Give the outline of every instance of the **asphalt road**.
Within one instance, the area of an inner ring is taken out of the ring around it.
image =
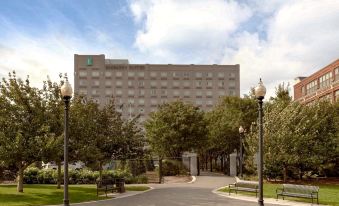
[[[197,177],[196,183],[191,184],[171,184],[151,185],[155,189],[143,193],[128,197],[108,200],[90,203],[81,203],[81,205],[88,206],[227,206],[225,205],[234,206],[254,206],[259,205],[255,202],[250,202],[223,197],[213,193],[212,190],[231,183],[235,180],[230,177],[222,176],[215,174],[207,174]],[[269,204],[264,204],[267,206],[272,206]]]

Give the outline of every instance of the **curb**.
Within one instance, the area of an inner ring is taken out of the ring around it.
[[[289,206],[310,206],[314,205],[321,206],[325,206],[325,205],[318,204],[320,205],[310,203],[298,202],[287,200],[283,200],[279,199],[279,200],[271,198],[264,198],[264,202],[268,204],[280,205]],[[242,195],[236,194],[236,196],[232,196],[225,192],[221,192],[217,191],[224,188],[228,186],[224,186],[224,187],[217,188],[213,190],[212,189],[212,193],[228,198],[252,202],[256,202],[258,201],[257,198],[256,198],[249,196]]]

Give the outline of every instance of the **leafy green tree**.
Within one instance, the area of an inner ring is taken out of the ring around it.
[[[204,119],[204,114],[199,108],[187,103],[183,103],[182,101],[174,101],[176,102],[167,103],[160,106],[157,112],[151,113],[150,117],[145,124],[146,132],[146,136],[154,152],[160,156],[181,157],[183,152],[192,150],[199,151],[203,149],[207,142],[207,133],[206,122]]]
[[[4,161],[7,165],[14,164],[18,170],[17,179],[18,184],[17,187],[18,192],[23,192],[23,172],[29,165],[36,161],[41,161],[41,157],[47,141],[50,131],[46,121],[45,110],[46,112],[46,102],[43,98],[41,92],[36,88],[31,87],[28,78],[24,81],[16,77],[16,72],[11,72],[8,79],[3,78],[0,88],[1,101],[0,108],[0,159]]]

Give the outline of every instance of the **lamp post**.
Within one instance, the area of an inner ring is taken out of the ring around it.
[[[264,97],[266,93],[266,89],[262,82],[261,77],[258,85],[255,89],[255,95],[258,100],[259,108],[259,166],[258,170],[259,182],[259,195],[258,204],[259,206],[263,206],[264,205],[263,196],[263,128],[262,115],[263,111],[262,106]]]
[[[242,168],[243,170],[243,137],[244,129],[241,125],[239,128],[240,144],[240,150],[239,165],[239,172],[240,177],[243,177]]]
[[[61,94],[63,98],[65,105],[64,110],[65,108],[64,129],[64,198],[63,203],[64,201],[64,206],[69,206],[68,189],[68,130],[69,106],[70,100],[72,96],[72,88],[69,82],[68,83],[68,79],[66,79],[65,83],[62,85],[61,90]]]

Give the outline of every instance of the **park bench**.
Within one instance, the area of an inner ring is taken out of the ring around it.
[[[258,188],[258,182],[252,181],[250,181],[242,180],[237,177],[236,178],[236,182],[232,184],[229,184],[229,196],[231,192],[232,191],[234,190],[237,195],[237,191],[255,192],[257,198]]]
[[[315,199],[317,200],[317,204],[319,204],[318,197],[319,187],[317,186],[298,185],[297,185],[291,184],[283,184],[283,188],[279,188],[276,190],[277,198],[282,195],[284,200],[284,196],[294,197],[307,198],[312,199],[312,205],[313,203],[313,199]]]
[[[117,192],[121,193],[125,192],[125,188],[124,186],[125,182],[123,178],[114,178],[110,179],[104,179],[100,181],[101,180],[96,181],[97,189],[97,196],[99,195],[99,191],[104,191],[107,198],[107,192],[112,192],[112,193],[116,191]]]

